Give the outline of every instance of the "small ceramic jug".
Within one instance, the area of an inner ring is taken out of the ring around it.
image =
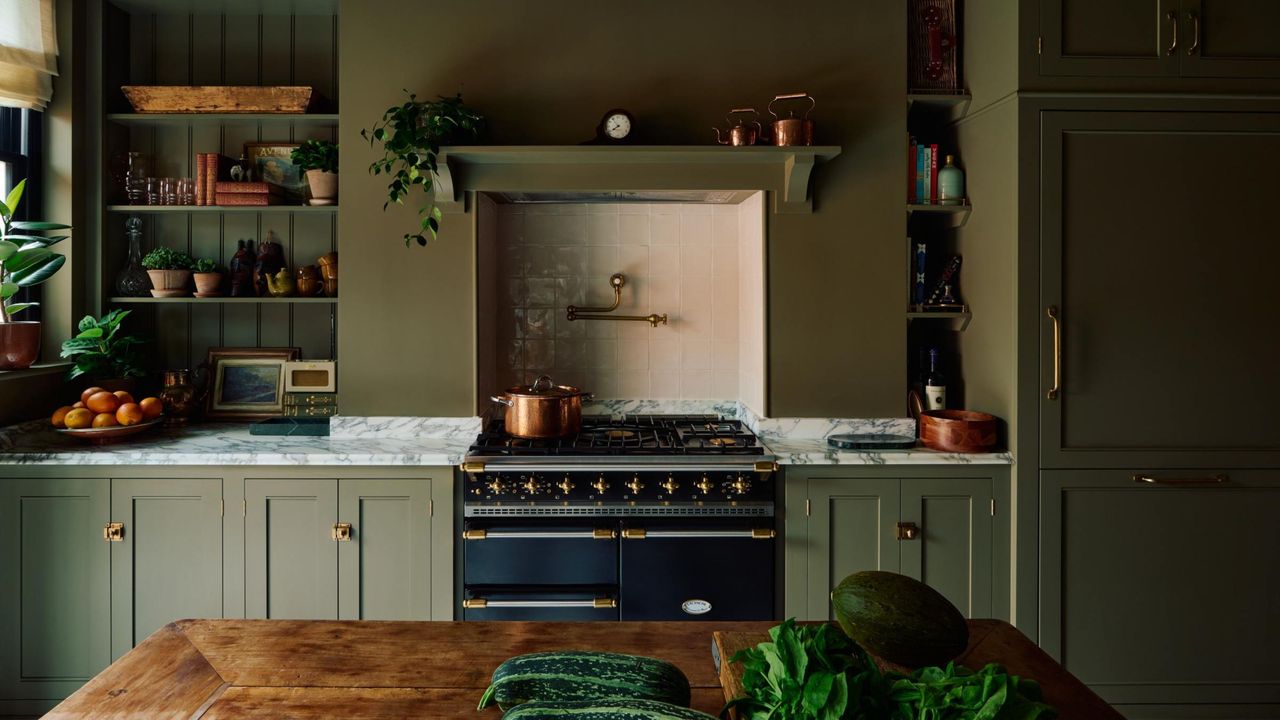
[[[306,265],[296,269],[296,286],[299,297],[312,297],[318,295],[321,291],[321,285],[316,265]]]

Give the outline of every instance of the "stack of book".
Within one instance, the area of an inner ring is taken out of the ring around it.
[[[195,205],[200,206],[208,206],[215,205],[216,184],[218,180],[230,179],[230,172],[235,161],[228,157],[217,153],[197,153],[196,157],[195,194]]]
[[[338,411],[336,394],[321,392],[286,392],[284,396],[284,417],[309,417],[320,418],[336,416]]]
[[[937,175],[939,163],[939,146],[935,144],[919,144],[914,136],[909,136],[908,193],[908,204],[938,204],[938,194]]]
[[[284,198],[280,186],[262,182],[249,182],[217,181],[215,185],[214,204],[221,206],[264,206],[284,204]]]

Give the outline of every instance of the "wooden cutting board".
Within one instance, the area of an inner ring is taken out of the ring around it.
[[[974,670],[993,662],[1003,665],[1010,673],[1039,682],[1046,702],[1058,710],[1060,720],[1125,720],[1122,716],[1015,628],[1001,620],[969,620],[969,643],[965,652],[955,661]],[[744,695],[741,664],[727,662],[735,653],[769,640],[766,632],[714,631],[713,636],[713,651],[726,701]],[[882,668],[903,671],[901,667],[876,659]]]

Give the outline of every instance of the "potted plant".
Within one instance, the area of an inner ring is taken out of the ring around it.
[[[154,297],[162,298],[183,296],[187,294],[187,283],[190,277],[190,269],[193,263],[192,258],[185,253],[164,247],[158,247],[147,254],[142,261],[142,266],[146,268],[153,287],[151,292]]]
[[[221,287],[223,276],[223,268],[210,258],[202,258],[195,261],[192,266],[193,276],[196,290],[195,297],[217,297],[221,295]]]
[[[77,336],[62,343],[61,358],[72,360],[73,364],[68,376],[68,380],[84,377],[91,379],[99,386],[108,389],[132,391],[135,378],[143,377],[145,373],[137,346],[144,342],[141,338],[121,333],[122,321],[132,312],[127,310],[115,310],[100,318],[86,316],[79,323]]]
[[[39,321],[14,321],[11,317],[36,304],[15,302],[14,297],[21,288],[35,286],[51,277],[65,263],[66,257],[48,249],[69,235],[44,235],[45,231],[66,230],[71,228],[67,225],[40,221],[21,221],[13,219],[25,189],[25,179],[16,184],[0,206],[0,370],[15,370],[29,368],[39,356],[41,325]]]
[[[433,201],[433,178],[437,169],[437,156],[442,145],[464,143],[478,138],[484,126],[484,118],[462,103],[461,95],[440,98],[431,102],[419,101],[411,93],[407,102],[388,109],[372,129],[362,129],[360,134],[372,144],[382,143],[384,156],[373,162],[368,169],[372,175],[386,174],[392,177],[388,187],[388,200],[383,205],[384,212],[391,203],[403,204],[403,199],[415,185],[421,187],[429,201],[417,211],[421,219],[418,233],[404,234],[406,246],[413,240],[421,246],[427,245],[426,233],[436,236],[442,214]]]
[[[329,141],[315,140],[307,140],[291,152],[291,159],[295,166],[305,171],[311,197],[309,201],[310,205],[332,205],[336,203],[338,191],[338,145]]]

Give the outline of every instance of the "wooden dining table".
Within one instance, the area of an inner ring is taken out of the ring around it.
[[[713,655],[713,633],[764,639],[773,622],[633,622],[611,623],[504,622],[413,622],[242,620],[193,620],[176,621],[159,629],[52,710],[49,718],[123,718],[224,720],[234,718],[342,718],[353,720],[416,718],[499,718],[496,707],[481,711],[475,708],[495,668],[508,657],[531,652],[573,649],[622,652],[662,658],[681,668],[691,683],[694,707],[715,716],[724,707],[725,693]],[[1124,720],[1119,715],[1012,626],[996,620],[970,620],[970,646],[958,661],[973,668],[997,661],[1014,673],[1040,681],[1046,701],[1058,707],[1062,720]]]

